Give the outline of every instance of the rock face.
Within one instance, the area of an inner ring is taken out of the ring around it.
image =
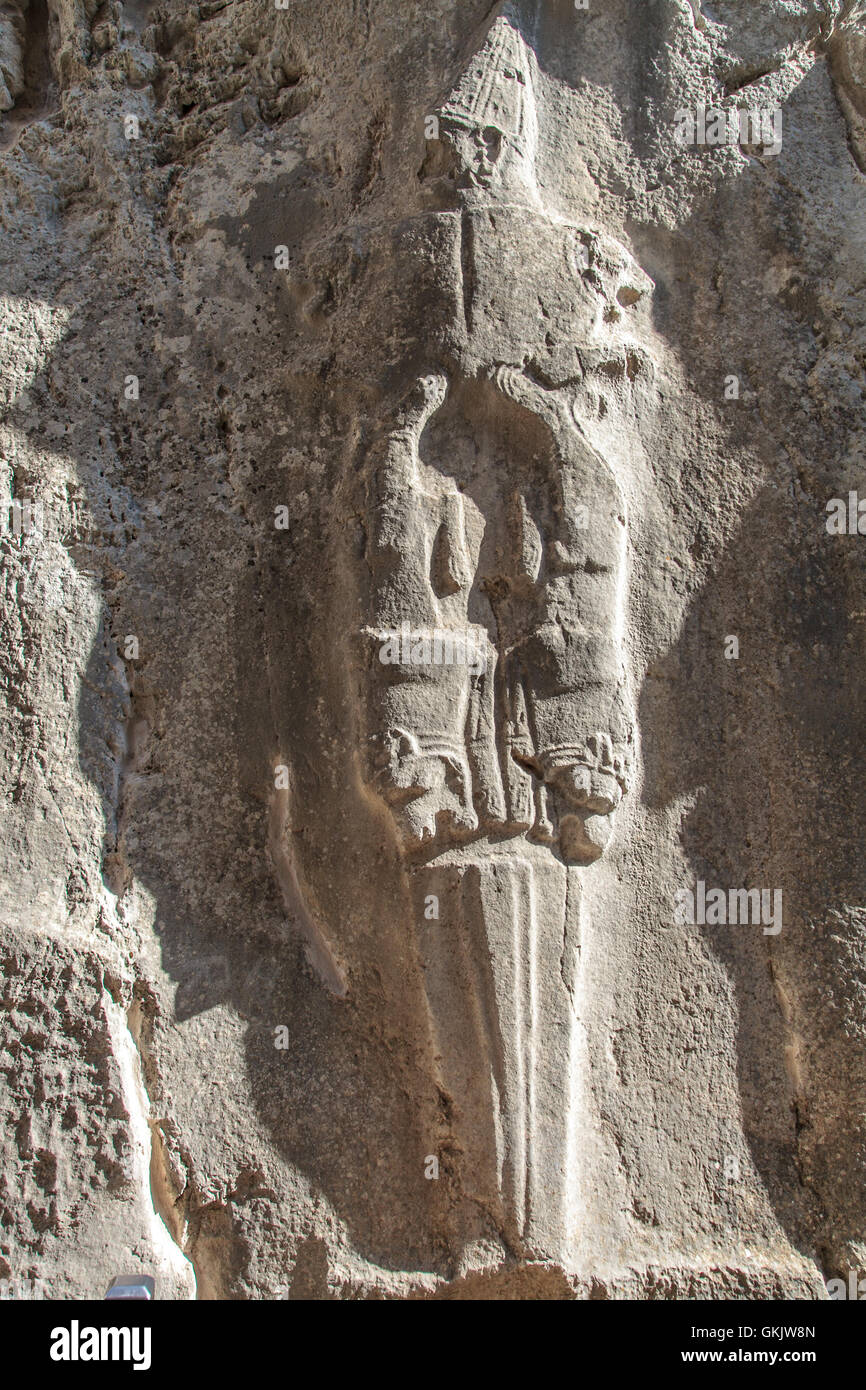
[[[154,1273],[159,1298],[824,1298],[828,1280],[866,1275],[866,876],[861,856],[866,714],[866,4],[732,0],[487,0],[150,3],[10,0],[0,9],[2,730],[0,1276],[63,1297],[102,1297],[115,1274]]]

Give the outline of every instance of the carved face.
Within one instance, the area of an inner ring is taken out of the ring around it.
[[[502,134],[492,127],[458,133],[454,143],[466,179],[471,185],[490,189],[493,185],[497,165],[502,157],[503,141]]]
[[[527,159],[517,147],[494,125],[467,127],[449,123],[443,126],[442,139],[452,148],[457,162],[457,184],[464,189],[479,189],[488,192],[498,189],[535,202],[535,186]]]

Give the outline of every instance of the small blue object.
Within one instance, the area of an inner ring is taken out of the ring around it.
[[[108,1300],[132,1300],[149,1301],[153,1299],[155,1294],[155,1279],[151,1276],[143,1275],[117,1276],[112,1282],[105,1296]]]

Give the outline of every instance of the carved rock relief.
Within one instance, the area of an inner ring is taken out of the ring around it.
[[[627,575],[627,513],[616,471],[592,446],[581,424],[583,379],[610,354],[609,334],[652,285],[623,248],[602,233],[561,223],[544,212],[533,172],[538,133],[531,51],[506,5],[440,112],[440,133],[455,162],[459,200],[462,321],[453,326],[459,352],[432,351],[428,370],[416,373],[369,443],[361,477],[366,550],[361,650],[364,765],[368,781],[390,809],[420,924],[425,902],[438,903],[438,920],[419,929],[432,1043],[442,1087],[452,1102],[463,1193],[482,1217],[464,1230],[464,1241],[495,1232],[513,1253],[564,1259],[573,1247],[580,1213],[575,1127],[581,1112],[583,1038],[580,1012],[581,871],[603,853],[634,774],[636,734],[622,635]]]
[[[371,767],[376,784],[392,807],[406,850],[487,834],[524,833],[532,840],[557,846],[567,862],[590,863],[602,852],[610,832],[610,819],[628,788],[635,736],[618,629],[625,550],[625,507],[615,477],[566,416],[565,404],[510,369],[499,369],[489,381],[459,383],[446,405],[446,381],[441,375],[423,378],[404,404],[401,420],[373,454],[368,485],[374,623],[369,631],[372,700],[377,716],[370,738]],[[424,634],[445,632],[464,638],[479,670],[440,654]]]
[[[614,472],[591,446],[579,424],[579,382],[603,332],[649,289],[649,281],[611,239],[539,216],[540,201],[533,173],[537,130],[530,51],[506,6],[439,113],[443,136],[456,154],[466,209],[462,234],[467,346],[460,365],[416,378],[369,450],[365,477],[370,581],[368,763],[372,779],[394,812],[402,844],[408,852],[485,835],[519,834],[557,848],[567,862],[590,864],[605,849],[615,811],[628,789],[634,752],[634,725],[620,635],[626,559],[626,505]],[[449,634],[473,653],[474,661],[444,660],[437,634]],[[527,311],[533,259],[554,282]],[[536,352],[539,310],[549,322],[544,355]],[[502,257],[514,246],[529,262],[524,274]]]

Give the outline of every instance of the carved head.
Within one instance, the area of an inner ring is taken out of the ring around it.
[[[481,50],[475,55],[438,113],[443,141],[451,147],[458,164],[458,185],[465,191],[503,192],[507,197],[535,205],[539,202],[534,169],[538,133],[533,81],[534,56],[511,19],[505,14],[497,17]]]

